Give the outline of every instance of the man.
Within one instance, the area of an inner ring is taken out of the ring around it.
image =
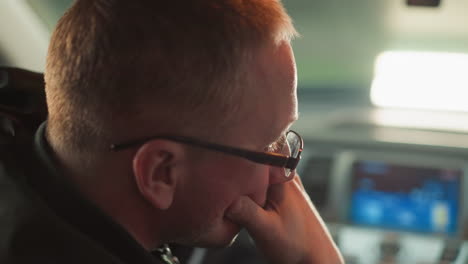
[[[342,263],[342,259],[294,170],[300,157],[302,140],[296,132],[287,132],[297,118],[296,71],[290,40],[296,34],[291,22],[278,0],[225,0],[161,1],[77,0],[60,20],[52,36],[45,72],[48,118],[37,131],[34,144],[35,159],[21,175],[20,185],[34,205],[20,205],[26,213],[12,239],[8,260],[13,263],[57,263],[66,261],[73,263],[155,263],[148,252],[170,243],[202,247],[229,246],[241,228],[246,228],[267,260],[272,263]],[[162,252],[161,260],[171,263],[170,257]]]

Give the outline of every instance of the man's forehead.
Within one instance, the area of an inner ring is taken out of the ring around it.
[[[238,143],[240,139],[244,145],[257,148],[263,145],[270,144],[288,130],[291,124],[298,118],[297,105],[295,69],[294,59],[289,44],[285,44],[280,47],[267,47],[259,53],[248,67],[250,81],[247,86],[242,87],[243,96],[239,106],[239,111],[236,118],[237,122],[236,128],[230,132],[237,133],[241,133],[242,135],[233,135]]]
[[[279,104],[277,100],[273,100],[265,99],[258,102],[257,103],[255,108],[250,108],[250,112],[244,112],[236,129],[231,131],[239,134],[234,138],[241,138],[241,142],[247,147],[253,147],[258,148],[263,147],[275,141],[289,130],[292,125],[298,118],[297,108],[295,102],[291,98],[281,98],[285,101]]]

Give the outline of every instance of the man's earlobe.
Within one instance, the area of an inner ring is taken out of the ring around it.
[[[135,155],[133,161],[133,169],[135,180],[141,194],[155,207],[162,210],[168,209],[172,204],[174,197],[177,179],[177,173],[174,167],[181,148],[172,143],[159,140],[157,140],[147,143],[140,148]]]

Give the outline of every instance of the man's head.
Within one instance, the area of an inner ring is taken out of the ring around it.
[[[249,85],[250,73],[246,67],[262,47],[272,41],[288,40],[294,35],[294,31],[280,4],[275,0],[242,1],[234,0],[224,1],[202,0],[183,2],[146,0],[138,1],[97,0],[78,0],[59,22],[51,40],[46,69],[46,88],[49,111],[49,133],[60,135],[60,141],[73,145],[75,151],[91,154],[100,151],[105,151],[109,142],[154,132],[171,132],[190,129],[204,131],[209,127],[213,130],[218,130],[230,120],[231,113],[236,111],[238,102]]]
[[[223,218],[224,211],[239,195],[247,195],[260,204],[265,203],[268,185],[276,182],[276,176],[281,177],[282,169],[254,163],[241,158],[204,150],[165,140],[153,140],[128,151],[127,160],[110,152],[108,148],[110,144],[135,138],[164,134],[182,135],[257,151],[262,151],[282,136],[290,124],[297,116],[295,63],[288,41],[296,32],[278,0],[259,0],[251,1],[229,0],[158,1],[154,0],[127,1],[113,0],[78,0],[60,21],[52,37],[46,68],[46,91],[49,110],[48,137],[57,152],[78,160],[89,168],[98,168],[101,160],[111,160],[116,166],[130,167],[134,184],[127,188],[134,188],[144,204],[145,212],[133,212],[147,217],[145,223],[158,222],[157,228],[147,228],[145,232],[154,232],[160,241],[174,241],[191,244],[221,245],[229,242],[238,231],[238,227]],[[112,175],[116,181],[124,175]],[[151,244],[146,237],[144,244]]]

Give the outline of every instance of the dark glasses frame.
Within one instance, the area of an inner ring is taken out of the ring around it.
[[[167,135],[161,135],[138,139],[111,145],[110,150],[115,152],[141,145],[151,140],[158,139],[164,139],[195,146],[224,153],[235,156],[241,157],[254,162],[288,169],[292,171],[295,170],[301,158],[301,154],[303,149],[303,139],[298,133],[290,129],[286,134],[286,138],[289,133],[294,133],[297,137],[300,145],[298,151],[297,157],[292,157],[278,153],[254,151],[207,142],[192,138],[183,136]]]

